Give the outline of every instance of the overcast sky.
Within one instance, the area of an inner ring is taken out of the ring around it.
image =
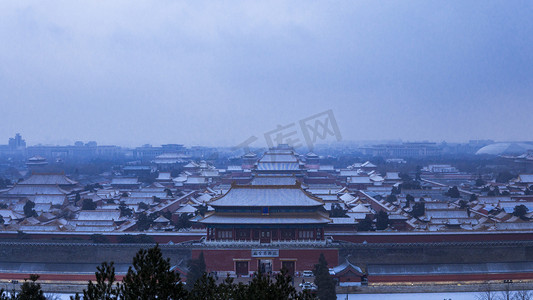
[[[39,143],[68,144],[78,140],[132,146],[143,144],[182,143],[189,145],[235,145],[254,135],[264,141],[263,134],[281,125],[286,125],[327,110],[333,110],[343,140],[389,139],[447,141],[466,141],[470,139],[533,140],[533,1],[527,1],[325,1],[266,1],[262,3],[229,1],[34,1],[0,1],[0,144],[6,144],[8,138],[19,131],[30,145]]]

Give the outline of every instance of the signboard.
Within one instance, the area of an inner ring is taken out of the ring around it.
[[[252,249],[251,257],[279,257],[279,250],[277,249]]]

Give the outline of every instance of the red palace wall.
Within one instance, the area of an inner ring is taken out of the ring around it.
[[[273,271],[281,271],[281,261],[295,261],[295,271],[300,272],[306,270],[312,270],[317,263],[321,253],[323,253],[328,263],[328,267],[333,267],[338,265],[338,249],[325,248],[321,249],[279,249],[279,257],[266,258],[252,257],[252,249],[192,249],[192,258],[198,258],[200,252],[203,252],[208,272],[214,271],[235,272],[235,261],[240,260],[248,260],[249,271],[254,272],[258,270],[258,260],[263,259],[272,259],[273,263]]]
[[[90,280],[95,282],[96,278],[95,274],[89,275],[91,274],[67,274],[63,273],[59,274],[55,273],[52,274],[48,273],[39,273],[39,281],[80,281],[85,282]],[[29,279],[31,275],[36,273],[32,272],[30,273],[0,273],[0,280],[18,280],[20,281]],[[116,281],[122,281],[125,275],[116,275]]]
[[[449,282],[472,281],[502,280],[529,280],[533,279],[533,273],[520,273],[492,274],[489,273],[485,274],[446,274],[424,275],[374,275],[376,276],[368,275],[368,283],[380,283],[403,282]]]
[[[503,232],[491,233],[478,232],[466,233],[409,233],[361,233],[355,232],[352,234],[343,234],[335,232],[328,232],[327,229],[324,235],[333,237],[334,240],[345,241],[357,243],[362,243],[366,241],[368,243],[424,243],[447,242],[477,242],[500,241],[528,241],[533,240],[533,233],[525,232],[521,232],[507,233]]]
[[[477,242],[500,241],[529,241],[533,240],[533,232],[489,232],[435,233],[431,232],[415,233],[407,233],[399,232],[385,233],[377,232],[365,233],[353,231],[340,232],[326,229],[323,236],[327,237],[331,236],[335,240],[362,243],[365,241],[368,243],[424,243],[447,242]],[[197,241],[206,236],[205,232],[191,233],[168,233],[160,232],[156,233],[136,232],[121,232],[119,233],[101,233],[112,243],[117,243],[121,235],[132,235],[145,234],[150,236],[158,243],[165,244],[171,241],[175,243],[190,241]],[[36,233],[30,232],[26,234],[26,240],[55,240],[60,241],[83,240],[91,241],[92,233],[76,233],[72,232],[64,233]],[[18,239],[17,232],[0,232],[0,239]]]
[[[156,233],[158,234],[142,232],[122,232],[118,233],[102,233],[101,235],[105,236],[111,243],[119,243],[120,237],[127,235],[133,235],[133,236],[142,234],[150,236],[156,243],[165,244],[171,241],[176,243],[199,240],[206,235],[202,233],[192,234],[172,234]],[[24,241],[37,241],[41,240],[49,242],[55,240],[59,242],[62,241],[68,241],[85,240],[91,243],[93,234],[89,233],[35,233],[29,232],[31,233],[26,233]],[[17,239],[17,232],[0,232],[0,240],[5,239]]]

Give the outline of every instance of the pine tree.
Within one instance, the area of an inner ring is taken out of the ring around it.
[[[82,204],[82,210],[95,210],[97,207],[96,203],[95,203],[90,199],[83,199]]]
[[[357,230],[360,231],[368,231],[372,230],[372,223],[373,225],[372,219],[368,214],[365,218],[357,223]]]
[[[192,214],[182,213],[181,216],[180,214],[176,223],[175,228],[179,229],[184,228],[189,228],[192,226],[192,222],[190,220],[193,216]]]
[[[139,231],[144,231],[149,229],[153,222],[154,218],[150,217],[152,216],[147,216],[145,212],[142,212],[138,217],[136,224]]]
[[[513,215],[522,219],[526,219],[525,215],[527,214],[529,209],[524,205],[522,204],[523,205],[518,205],[514,207],[513,214]]]
[[[239,300],[257,299],[258,300],[281,299],[295,300],[304,299],[317,299],[306,292],[297,292],[295,288],[292,285],[292,277],[287,274],[286,270],[283,270],[275,276],[274,280],[269,276],[263,273],[254,273],[254,276],[251,282],[247,285],[240,284],[235,287],[232,299]]]
[[[454,186],[450,188],[449,188],[445,195],[452,198],[460,198],[461,196],[459,191],[457,187],[458,186]]]
[[[179,274],[172,271],[169,259],[164,259],[161,251],[158,245],[147,250],[141,249],[136,255],[133,260],[133,267],[129,267],[128,271],[120,287],[121,299],[127,300],[134,299],[144,299],[148,300],[155,299],[185,299],[187,294],[179,278]]]
[[[414,204],[413,208],[411,213],[414,218],[415,216],[415,218],[423,216],[425,213],[425,202],[421,201],[419,202]]]
[[[89,281],[87,290],[83,290],[83,299],[90,300],[111,300],[118,299],[119,293],[119,288],[118,283],[115,283],[116,280],[115,275],[115,269],[113,261],[110,263],[104,262],[101,266],[97,267],[97,272],[95,273],[96,279],[96,283]]]
[[[397,201],[397,197],[393,194],[391,194],[387,196],[385,200],[390,203],[391,203],[391,204],[396,202]]]
[[[217,292],[221,300],[222,299],[233,299],[237,300],[238,299],[239,291],[243,289],[242,288],[238,288],[243,286],[243,284],[235,284],[233,278],[227,276],[225,280],[220,284],[219,283]]]
[[[124,216],[128,217],[132,215],[133,213],[132,209],[128,207],[125,203],[125,201],[120,201],[119,208],[120,212],[120,216],[122,217]]]
[[[320,254],[318,265],[317,263],[313,271],[315,278],[314,283],[317,285],[318,291],[317,295],[320,300],[336,300],[336,295],[335,284],[333,279],[329,273],[329,268],[328,270],[327,262],[323,253]]]
[[[376,218],[376,229],[379,230],[384,230],[388,228],[389,224],[389,218],[387,213],[383,211],[379,211]]]
[[[470,201],[476,201],[478,198],[476,194],[471,194],[469,200]]]
[[[203,275],[195,281],[194,285],[190,291],[187,299],[192,300],[214,300],[231,299],[229,298],[222,298],[219,292],[219,287],[211,276],[207,276],[204,272]]]
[[[206,266],[203,252],[200,252],[199,257],[196,259],[191,259],[188,264],[189,270],[187,276],[187,285],[188,289],[192,289],[194,286],[197,280],[199,280],[206,272]]]
[[[29,200],[25,203],[25,204],[23,208],[24,212],[24,215],[29,218],[30,217],[37,216],[37,214],[35,210],[34,211],[35,203]]]
[[[46,297],[44,296],[44,292],[42,291],[40,283],[36,283],[39,277],[38,275],[32,274],[29,279],[30,280],[29,282],[26,278],[23,284],[21,286],[21,290],[18,294],[16,298],[18,300],[46,300]]]
[[[217,285],[214,279],[205,273],[195,281],[191,291],[187,292],[179,280],[179,275],[171,271],[169,260],[163,259],[159,246],[146,250],[139,250],[133,261],[133,267],[130,267],[122,284],[115,283],[115,269],[113,263],[104,263],[96,269],[96,283],[90,282],[87,289],[83,291],[83,299],[96,299],[101,300],[159,299],[224,300],[228,299],[239,300],[266,300],[273,299],[306,300],[318,299],[313,295],[307,292],[297,292],[293,285],[293,280],[284,270],[273,279],[269,276],[256,273],[250,284],[235,284],[232,278],[227,277],[223,283]],[[330,284],[329,296],[332,288],[333,298],[320,298],[324,299],[335,299],[335,286],[328,272],[327,263],[322,254],[320,263],[324,265],[325,274]],[[195,260],[196,267],[206,269],[202,252],[199,258]],[[0,300],[15,300],[3,295],[0,289]],[[80,295],[76,294],[71,300],[81,300]],[[27,299],[45,299],[43,298],[23,298]],[[324,290],[325,285],[321,284]]]

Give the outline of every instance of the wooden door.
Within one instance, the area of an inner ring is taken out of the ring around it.
[[[247,275],[249,274],[248,269],[248,261],[237,261],[236,260],[235,265],[236,274],[241,276],[243,275]]]

